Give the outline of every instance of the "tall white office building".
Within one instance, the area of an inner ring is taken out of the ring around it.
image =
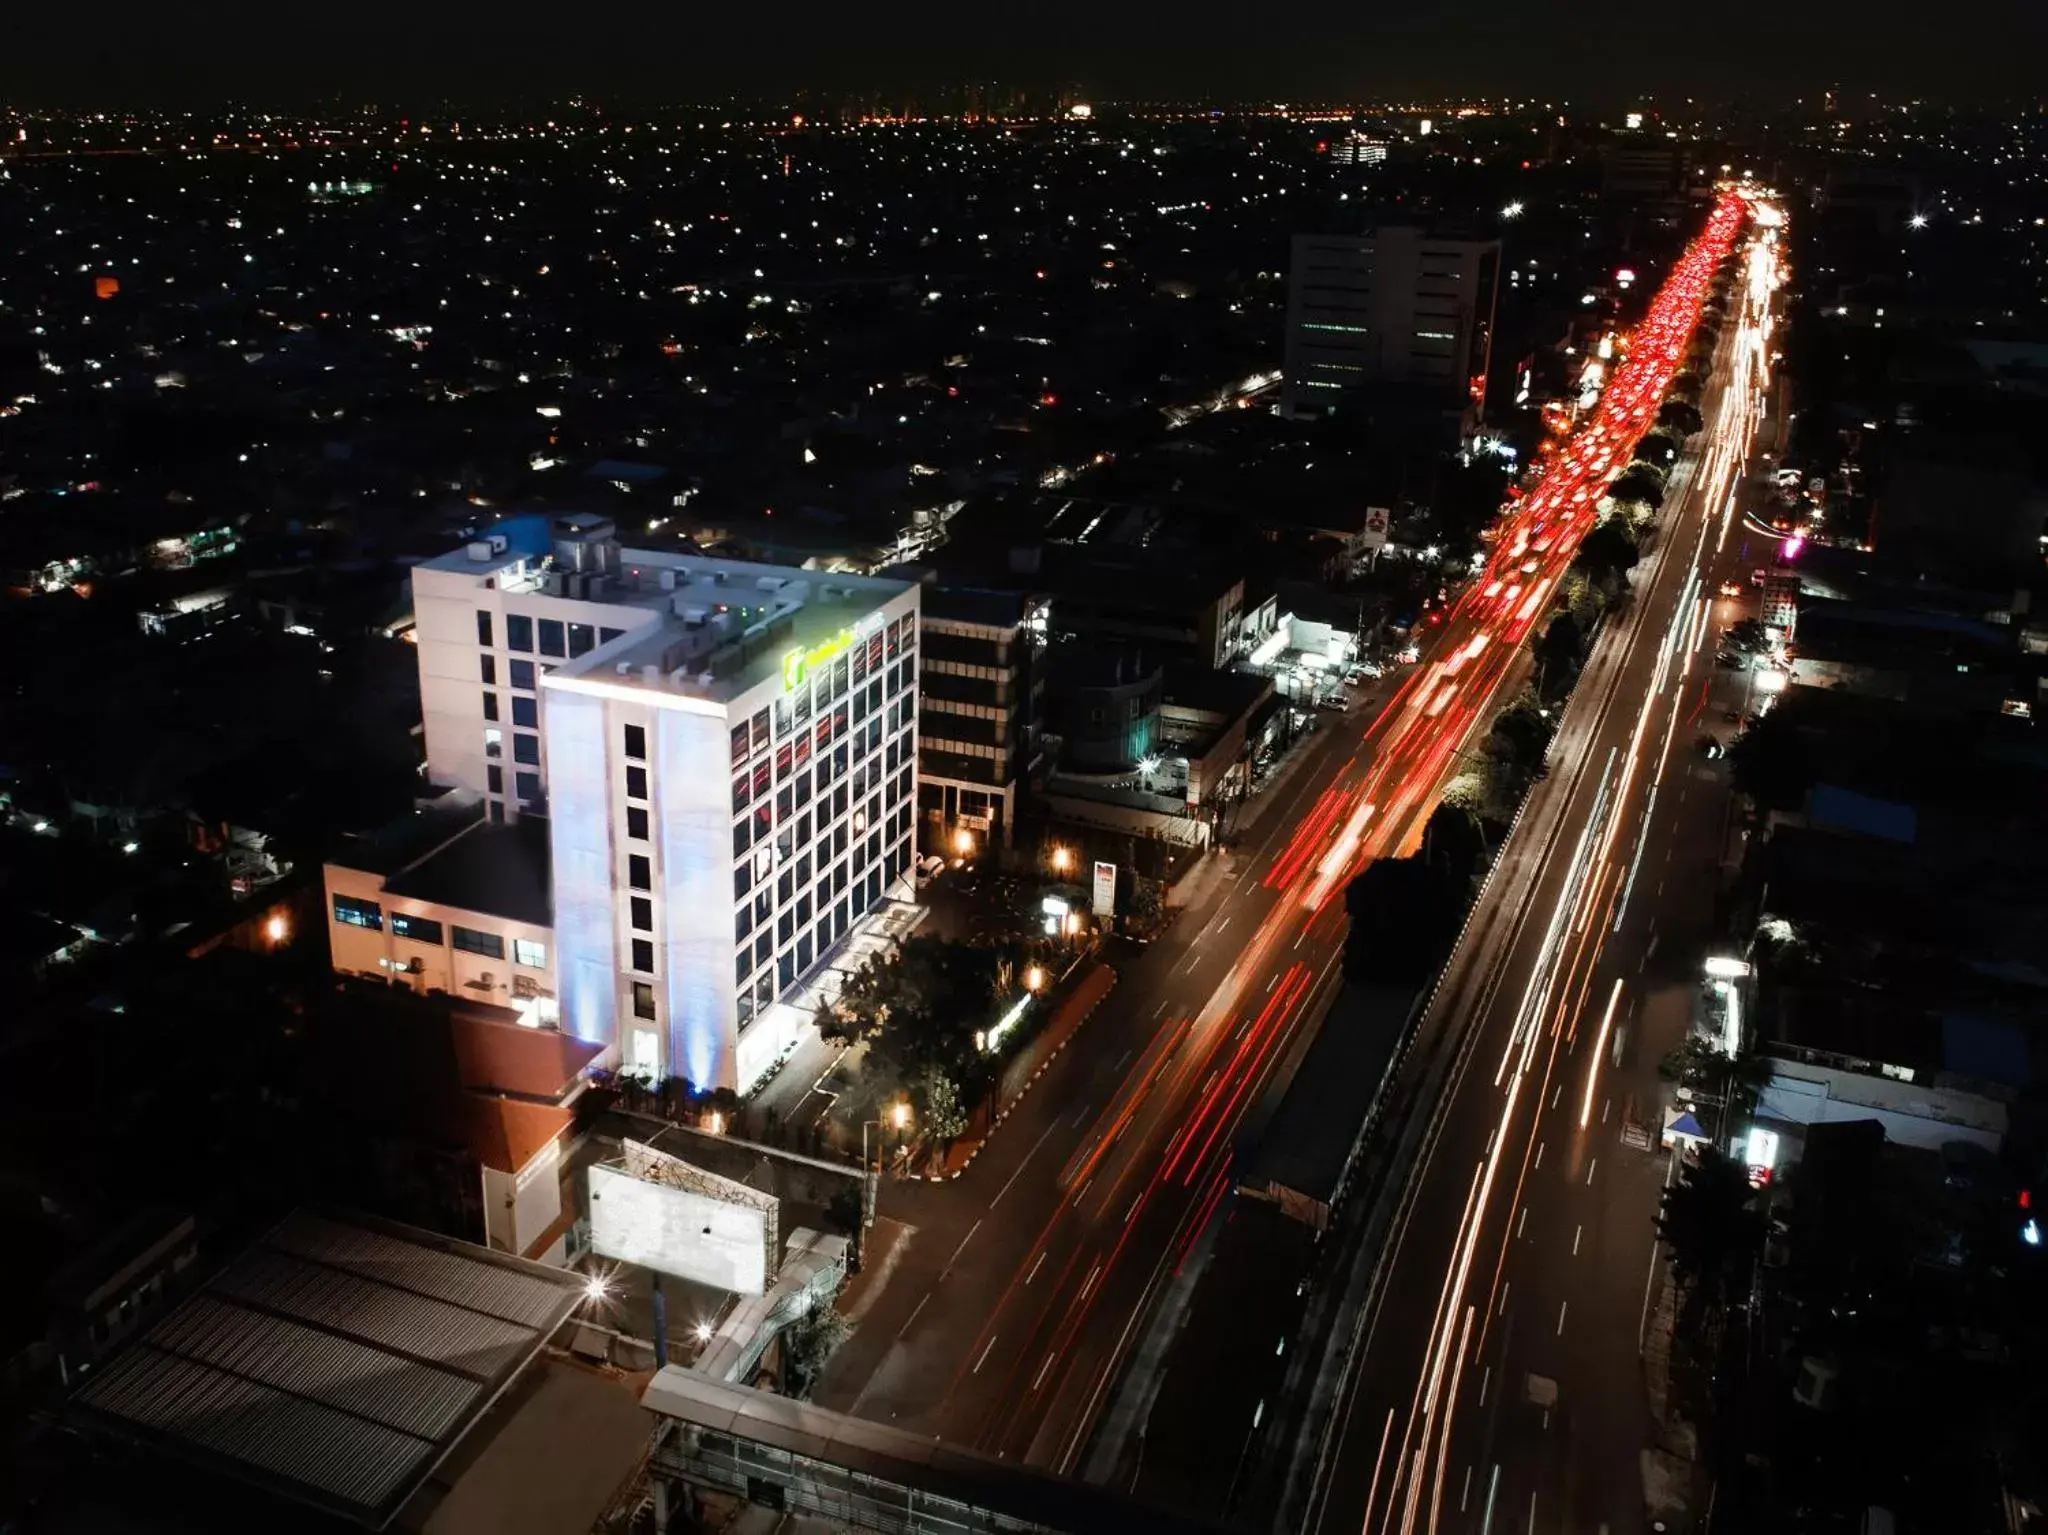
[[[1496,303],[1500,248],[1498,240],[1453,240],[1417,228],[1389,226],[1357,235],[1297,235],[1293,244],[1282,405],[1290,416],[1322,416],[1343,412],[1352,397],[1378,386],[1397,385],[1434,393],[1462,412],[1482,404]]]
[[[511,941],[537,963],[524,985],[567,1032],[605,1045],[621,1068],[710,1088],[751,1086],[811,1022],[783,998],[823,967],[914,858],[919,590],[916,584],[620,548],[608,521],[518,519],[414,572],[429,776],[483,797],[486,819],[449,847],[392,871],[329,868],[339,969],[478,978],[477,946],[504,954],[488,888],[461,893],[451,871],[493,867],[472,844],[513,836],[522,817],[545,816],[551,929],[538,931],[528,910]],[[442,945],[451,926],[463,953],[435,958],[422,934]]]

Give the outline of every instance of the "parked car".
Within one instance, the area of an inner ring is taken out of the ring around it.
[[[929,886],[945,868],[946,860],[940,855],[931,855],[919,861],[915,867],[915,885],[921,889]]]

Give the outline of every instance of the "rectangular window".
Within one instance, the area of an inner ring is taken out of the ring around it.
[[[755,713],[750,723],[751,750],[756,753],[764,751],[770,743],[770,713],[765,708]]]
[[[580,657],[595,648],[595,631],[592,625],[582,623],[570,622],[567,627],[569,658]]]
[[[478,609],[476,613],[476,621],[478,644],[483,647],[490,647],[494,645],[492,614],[486,610]]]
[[[515,725],[529,729],[538,729],[538,698],[515,695],[512,699],[512,718]]]
[[[535,677],[534,662],[514,659],[509,662],[509,678],[512,688],[533,691],[535,687]]]
[[[487,765],[487,784],[488,792],[495,795],[500,795],[504,793],[503,774],[502,767],[495,763]]]
[[[499,719],[498,697],[494,692],[485,691],[482,695],[482,711],[484,720],[493,722]]]
[[[381,908],[378,903],[337,894],[334,898],[334,917],[337,922],[367,929],[381,931],[383,926]]]
[[[480,674],[480,680],[487,685],[496,685],[496,674],[495,657],[487,651],[479,654]]]
[[[559,659],[566,656],[565,626],[561,620],[543,618],[538,621],[538,649],[541,654]]]
[[[746,955],[745,944],[752,931],[753,925],[752,909],[750,905],[741,905],[735,911],[735,927],[736,941],[742,945],[742,956]]]
[[[756,939],[754,950],[754,957],[757,965],[767,963],[773,954],[774,941],[771,933],[763,932]]]
[[[629,888],[636,891],[651,891],[651,861],[647,855],[632,854],[628,860]]]
[[[623,744],[625,757],[632,760],[645,761],[647,757],[647,744],[645,727],[637,724],[628,724],[623,727]]]
[[[533,650],[533,621],[529,616],[507,614],[507,648],[512,651],[530,654]]]
[[[515,939],[513,946],[514,962],[521,966],[534,969],[545,969],[547,964],[546,946],[538,941],[527,939]]]
[[[752,888],[753,880],[752,865],[750,861],[743,861],[734,867],[733,879],[735,900],[744,899]]]
[[[518,763],[534,766],[538,766],[540,762],[540,744],[538,735],[519,732],[515,732],[513,758]]]
[[[450,938],[455,949],[501,961],[505,959],[505,944],[501,935],[467,928],[459,925],[451,927]]]
[[[657,1017],[654,988],[650,983],[637,981],[632,983],[632,1004],[634,1016],[641,1019],[653,1020]]]
[[[439,946],[444,942],[443,928],[440,922],[424,917],[394,912],[391,917],[391,930],[395,936],[424,944]]]
[[[649,798],[647,771],[643,766],[628,766],[626,773],[626,793],[630,799],[645,800]]]
[[[650,974],[654,972],[654,946],[651,940],[635,938],[631,942],[631,969],[641,973]]]
[[[515,773],[515,794],[523,805],[536,805],[544,798],[540,775],[535,772],[521,771]]]
[[[489,818],[492,824],[505,824],[505,808],[503,802],[498,800],[491,800],[488,805],[489,813]]]
[[[743,817],[734,823],[732,835],[734,857],[738,858],[746,853],[751,844],[752,820],[747,817]]]
[[[629,806],[626,813],[627,832],[630,839],[645,841],[649,839],[649,814],[646,808],[637,806]]]
[[[734,766],[743,763],[749,754],[750,746],[750,734],[748,725],[744,721],[730,730],[730,761]]]
[[[645,897],[635,896],[630,899],[630,919],[632,927],[639,931],[652,931],[653,927],[651,900]]]
[[[502,754],[502,733],[499,729],[492,727],[487,727],[484,732],[485,753],[488,758],[499,758]]]
[[[598,636],[600,645],[608,644],[624,635],[625,630],[603,627],[599,627]]]

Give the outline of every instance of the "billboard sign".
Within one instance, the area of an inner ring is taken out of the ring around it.
[[[1096,861],[1093,866],[1092,911],[1096,917],[1107,918],[1114,914],[1117,877],[1117,866],[1112,862]]]
[[[592,1248],[604,1257],[741,1294],[762,1295],[775,1266],[777,1201],[771,1196],[646,1147],[628,1143],[622,1162],[592,1166],[589,1177]]]
[[[1367,507],[1360,548],[1369,551],[1375,551],[1385,547],[1388,541],[1390,512],[1386,507]]]

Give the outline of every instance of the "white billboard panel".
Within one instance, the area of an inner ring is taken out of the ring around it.
[[[1095,861],[1093,872],[1092,897],[1092,911],[1097,917],[1108,918],[1114,914],[1117,879],[1117,867],[1113,862]]]
[[[762,1295],[767,1287],[767,1212],[638,1178],[616,1168],[600,1165],[589,1169],[592,1248],[602,1256],[741,1294]]]
[[[1362,551],[1376,551],[1386,546],[1389,537],[1390,511],[1386,507],[1368,507],[1360,545]]]

